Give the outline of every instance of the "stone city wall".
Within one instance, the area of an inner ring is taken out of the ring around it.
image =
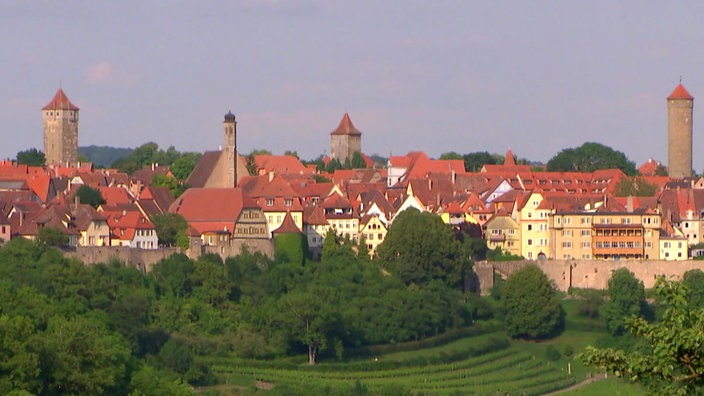
[[[513,272],[531,263],[539,266],[543,271],[555,284],[560,291],[567,291],[570,287],[577,288],[606,289],[612,272],[620,268],[627,268],[640,280],[642,280],[646,288],[652,288],[658,276],[664,275],[669,278],[678,279],[688,270],[697,269],[704,270],[704,261],[624,260],[618,261],[596,260],[547,260],[543,261],[480,262],[474,264],[474,270],[479,282],[479,290],[482,295],[488,295],[494,284],[494,274],[505,278]]]
[[[198,249],[191,248],[187,250],[174,247],[167,247],[156,249],[141,249],[122,246],[104,247],[77,247],[75,251],[65,251],[64,255],[71,258],[75,258],[87,265],[91,265],[99,263],[107,263],[112,260],[116,260],[137,268],[144,272],[150,272],[154,264],[163,259],[167,258],[176,253],[183,253],[194,259],[205,253],[213,253],[219,255],[224,261],[227,257],[239,255],[244,245],[252,252],[260,252],[273,259],[274,253],[273,241],[266,239],[253,240],[249,239],[234,239],[228,245],[220,246],[204,246]]]

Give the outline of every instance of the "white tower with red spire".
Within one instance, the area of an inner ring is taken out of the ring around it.
[[[77,163],[78,153],[78,131],[79,109],[68,98],[60,87],[49,104],[42,108],[42,116],[44,131],[44,151],[47,165],[72,165]]]

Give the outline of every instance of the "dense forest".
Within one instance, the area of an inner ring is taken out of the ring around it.
[[[215,255],[205,255],[194,261],[179,253],[158,263],[148,275],[117,261],[88,267],[41,243],[20,239],[11,240],[0,249],[0,393],[8,395],[11,390],[43,395],[76,394],[131,394],[135,395],[188,394],[192,385],[207,385],[216,381],[203,359],[207,356],[231,356],[249,358],[274,358],[289,355],[308,356],[308,361],[342,359],[347,352],[366,345],[393,343],[416,340],[471,324],[475,310],[462,293],[462,274],[472,267],[464,246],[438,218],[408,210],[399,221],[429,230],[428,242],[444,240],[436,256],[419,260],[447,268],[446,272],[429,272],[435,265],[420,266],[370,260],[366,250],[347,240],[340,240],[331,233],[326,239],[323,255],[319,262],[307,259],[302,241],[288,237],[277,239],[277,261],[249,251],[223,261]],[[392,257],[408,257],[403,244],[384,248]]]

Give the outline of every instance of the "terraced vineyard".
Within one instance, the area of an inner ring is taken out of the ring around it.
[[[568,375],[542,358],[515,347],[505,340],[497,343],[497,335],[486,335],[459,340],[441,347],[419,350],[420,359],[407,352],[347,363],[320,364],[316,366],[276,367],[266,365],[261,362],[233,361],[213,362],[213,369],[224,381],[241,385],[241,393],[260,393],[254,389],[258,383],[260,389],[272,389],[265,394],[340,394],[353,392],[355,388],[363,388],[372,394],[402,393],[420,395],[538,395],[570,386],[576,382],[575,377]],[[454,360],[460,356],[464,357],[460,360]]]

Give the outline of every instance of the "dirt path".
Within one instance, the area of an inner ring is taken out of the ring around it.
[[[566,388],[560,390],[545,394],[544,396],[549,396],[556,395],[571,391],[585,386],[595,382],[603,380],[607,378],[605,373],[601,373],[592,377],[581,382]]]

